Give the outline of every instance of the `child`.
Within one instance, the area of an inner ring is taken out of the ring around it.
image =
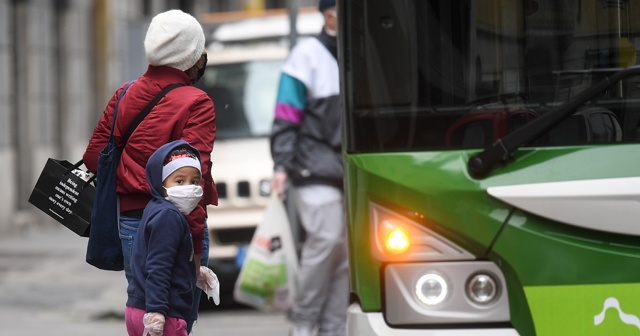
[[[197,275],[190,229],[185,215],[189,214],[199,202],[204,192],[200,185],[201,177],[201,169],[199,153],[185,141],[177,140],[162,146],[149,158],[146,168],[146,177],[153,197],[146,207],[132,249],[131,264],[133,277],[128,286],[128,297],[125,316],[128,335],[143,336],[151,335],[178,336],[187,336],[186,320],[190,313],[194,299],[193,290],[200,278],[205,277],[199,270]]]

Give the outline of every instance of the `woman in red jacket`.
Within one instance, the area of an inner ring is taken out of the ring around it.
[[[198,207],[187,216],[193,240],[198,271],[201,263],[206,267],[208,255],[208,231],[206,225],[206,206],[210,204],[217,205],[217,194],[211,174],[211,154],[216,132],[214,103],[204,91],[189,85],[195,83],[203,75],[207,60],[204,32],[198,21],[192,16],[179,10],[169,10],[154,17],[149,26],[144,43],[146,57],[149,64],[147,71],[129,87],[119,104],[113,133],[118,146],[122,147],[122,137],[135,117],[152,99],[166,87],[175,83],[185,84],[168,93],[160,100],[132,134],[123,150],[117,173],[117,191],[120,202],[120,235],[124,254],[125,272],[128,281],[131,277],[130,260],[132,243],[144,209],[152,196],[145,176],[145,167],[148,159],[159,147],[174,140],[185,140],[200,152],[202,171],[204,195]],[[111,128],[114,109],[117,99],[124,87],[126,82],[114,94],[107,105],[93,133],[83,157],[84,163],[89,171],[96,173],[99,154],[107,143]],[[188,326],[189,333],[197,315],[198,300],[194,300],[194,308]]]

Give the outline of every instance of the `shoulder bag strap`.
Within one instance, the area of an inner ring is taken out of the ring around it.
[[[108,142],[110,142],[114,141],[113,136],[113,132],[115,125],[117,114],[118,108],[120,101],[125,94],[127,90],[135,81],[136,80],[131,80],[133,81],[128,82],[118,97],[115,105],[114,110],[112,121],[112,125],[110,131]],[[77,168],[85,162],[82,160],[80,160],[65,172],[65,175]],[[94,175],[90,181],[90,182],[94,179],[96,175],[94,173]]]
[[[131,123],[123,137],[122,142],[122,148],[124,148],[133,132],[146,116],[150,113],[152,108],[157,104],[159,100],[163,98],[168,92],[185,84],[176,83],[168,86],[151,100],[145,107],[136,117]]]
[[[112,121],[112,126],[110,130],[109,141],[110,143],[113,139],[113,133],[116,121],[118,109],[119,104],[122,98],[125,94],[127,90],[135,81],[136,80],[131,80],[133,81],[128,82],[121,93],[120,94],[117,100],[115,105],[114,110]]]

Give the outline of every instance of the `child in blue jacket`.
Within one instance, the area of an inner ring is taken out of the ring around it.
[[[167,336],[187,336],[186,324],[194,299],[193,294],[198,278],[202,276],[196,268],[193,246],[189,225],[185,216],[197,206],[203,194],[203,190],[200,185],[201,171],[199,152],[182,140],[176,140],[160,147],[149,159],[146,168],[146,177],[153,197],[146,207],[132,249],[131,264],[133,277],[128,286],[128,297],[125,315],[127,330],[130,336],[162,335]]]

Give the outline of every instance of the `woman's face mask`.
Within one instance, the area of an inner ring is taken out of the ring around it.
[[[206,69],[207,61],[207,54],[203,54],[202,56],[204,59],[204,61],[202,67],[198,68],[196,67],[198,71],[197,73],[197,77],[194,79],[192,79],[191,83],[194,84],[198,82],[204,75]]]
[[[166,199],[172,203],[185,215],[187,215],[193,211],[200,201],[203,195],[203,190],[201,186],[195,185],[179,185],[166,188],[167,195]]]

